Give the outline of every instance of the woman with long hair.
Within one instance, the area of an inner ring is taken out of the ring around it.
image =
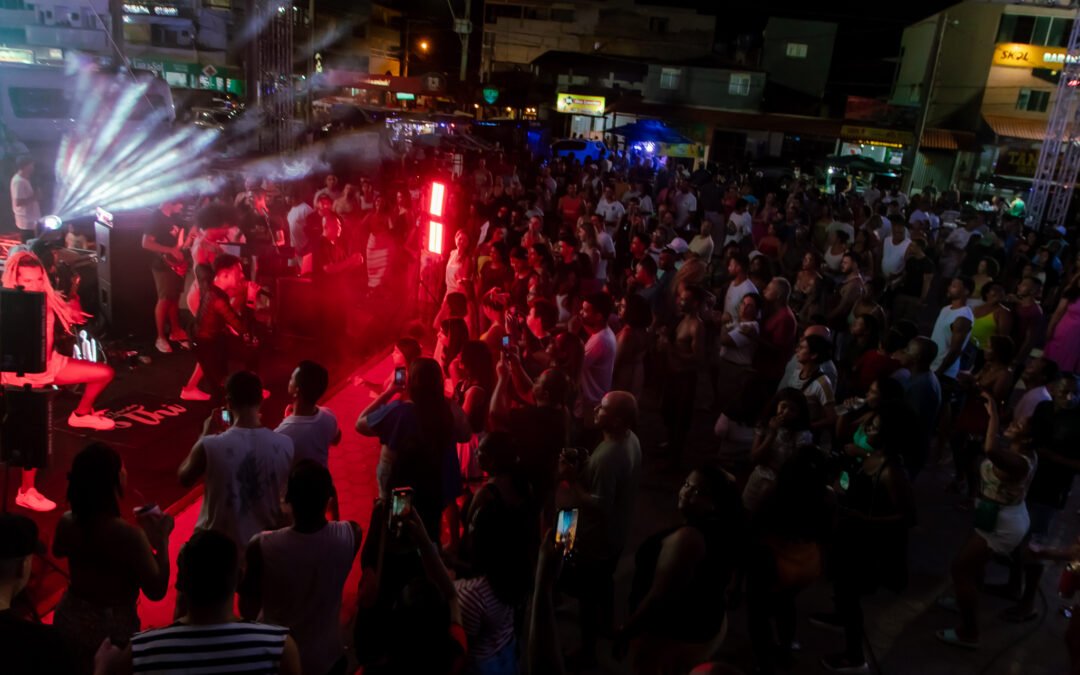
[[[458,456],[461,466],[462,478],[466,483],[482,480],[482,474],[478,462],[476,450],[488,429],[488,415],[490,398],[495,386],[495,365],[491,350],[485,343],[478,340],[470,340],[463,345],[460,352],[450,367],[454,401],[462,408],[469,423],[472,434],[468,441],[458,444]]]
[[[821,272],[821,257],[815,250],[809,249],[803,256],[801,266],[795,277],[790,302],[792,310],[800,318],[800,322],[804,324],[815,314],[823,313],[822,297],[823,293],[823,278]]]
[[[67,420],[70,427],[105,431],[115,428],[115,421],[93,409],[93,404],[114,376],[114,370],[107,365],[78,360],[56,351],[55,340],[58,321],[64,333],[73,334],[75,325],[85,321],[86,317],[53,288],[46,269],[38,258],[28,251],[18,251],[7,258],[1,283],[5,289],[21,289],[28,292],[44,294],[46,322],[44,334],[46,362],[44,372],[22,374],[0,373],[0,383],[6,386],[40,388],[54,385],[85,384],[80,401]],[[18,506],[40,512],[51,511],[57,504],[42,495],[35,487],[36,468],[24,468],[20,486],[15,501]]]
[[[108,445],[94,443],[81,450],[74,458],[69,476],[67,499],[71,508],[58,522],[53,541],[53,554],[58,558],[68,558],[71,581],[55,612],[54,625],[66,638],[74,650],[82,673],[91,673],[95,653],[106,637],[116,644],[124,644],[141,628],[136,605],[141,592],[152,601],[161,600],[167,592],[170,573],[169,536],[173,526],[173,518],[160,512],[137,515],[138,528],[121,518],[121,504],[126,484],[126,475],[120,455]]]
[[[378,437],[384,447],[377,472],[381,496],[389,496],[393,488],[408,487],[413,488],[413,502],[431,538],[438,539],[442,511],[446,505],[460,494],[460,471],[454,444],[470,439],[472,432],[464,413],[457,404],[444,395],[443,369],[434,359],[423,357],[416,359],[410,367],[407,379],[408,400],[395,400],[400,392],[399,386],[391,385],[360,414],[356,423],[357,432],[366,436]]]
[[[975,340],[978,350],[985,350],[993,336],[1010,336],[1012,332],[1013,320],[1012,311],[1003,303],[1005,296],[1005,289],[998,283],[989,283],[983,287],[981,292],[982,304],[973,308],[974,319],[971,330],[971,339]]]

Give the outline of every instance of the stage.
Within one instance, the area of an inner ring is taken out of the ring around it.
[[[199,503],[201,484],[189,491],[181,486],[177,478],[178,467],[200,435],[203,423],[213,408],[212,402],[181,401],[179,392],[194,368],[195,356],[178,348],[171,355],[144,348],[139,352],[150,360],[149,364],[134,356],[118,363],[110,359],[117,376],[94,405],[116,421],[116,429],[105,432],[69,428],[65,420],[77,404],[78,394],[61,389],[53,399],[52,452],[49,467],[38,471],[37,488],[59,506],[52,512],[36,513],[13,505],[21,473],[12,468],[7,476],[6,509],[32,517],[41,529],[40,539],[50,547],[56,524],[67,509],[65,495],[68,471],[75,454],[93,440],[114,446],[123,458],[127,474],[127,486],[121,507],[123,515],[130,520],[133,508],[152,502],[176,517]],[[368,386],[352,384],[355,372],[367,372],[385,358],[397,333],[396,322],[378,322],[378,312],[370,311],[365,318],[365,339],[354,339],[337,362],[328,362],[329,349],[318,341],[282,341],[283,349],[266,352],[259,371],[270,394],[262,409],[264,425],[273,429],[282,418],[288,400],[287,383],[295,364],[302,359],[318,360],[331,370],[331,393],[355,396],[364,405],[373,396]],[[54,559],[50,551],[40,559],[35,557],[30,586],[22,597],[33,606],[24,608],[45,616],[55,605],[67,584],[66,561]],[[351,429],[355,419],[338,416],[346,436],[357,436]],[[335,471],[335,480],[352,482],[353,476],[342,477]]]

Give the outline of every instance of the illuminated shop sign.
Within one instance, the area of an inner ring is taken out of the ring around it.
[[[557,93],[556,108],[557,112],[564,113],[578,114],[596,116],[603,116],[605,109],[605,97],[563,93]]]
[[[1048,47],[1016,43],[1000,43],[995,46],[993,61],[993,65],[1009,67],[1032,68],[1052,68],[1069,63],[1080,63],[1080,55],[1069,55],[1067,49],[1059,47]]]

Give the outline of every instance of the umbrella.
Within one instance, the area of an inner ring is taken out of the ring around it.
[[[634,122],[609,129],[610,133],[622,136],[629,142],[650,142],[672,144],[684,144],[693,143],[690,139],[669,128],[658,120],[639,120]]]

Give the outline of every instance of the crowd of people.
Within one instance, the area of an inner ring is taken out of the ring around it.
[[[958,615],[936,638],[954,647],[979,648],[978,608],[984,571],[993,558],[1010,565],[1011,620],[1030,621],[1045,560],[1075,558],[1080,551],[1048,547],[1050,529],[1065,506],[1080,459],[1080,264],[1075,229],[1028,229],[1015,202],[987,211],[965,208],[955,191],[839,187],[830,193],[803,179],[768,191],[735,171],[687,167],[616,151],[593,162],[500,153],[477,159],[448,183],[458,226],[440,276],[437,313],[396,341],[393,373],[355,423],[356,433],[378,439],[377,502],[367,527],[337,520],[327,457],[342,435],[332,411],[318,404],[329,384],[325,367],[301,362],[289,382],[290,410],[276,431],[261,426],[262,383],[250,369],[228,374],[223,332],[247,333],[229,308],[229,294],[243,280],[235,257],[215,256],[193,334],[203,378],[223,401],[177,473],[183,485],[206,484],[198,525],[178,560],[176,624],[140,632],[136,599],[163,597],[169,580],[169,517],[149,510],[131,526],[118,511],[126,474],[116,450],[94,443],[77,456],[52,552],[71,563],[71,583],[56,612],[55,631],[25,624],[3,629],[2,644],[60,645],[18,652],[29,674],[68,658],[70,672],[179,672],[179,663],[244,664],[253,672],[344,673],[358,663],[365,673],[554,673],[591,668],[603,637],[636,673],[737,672],[717,659],[737,597],[743,596],[756,668],[763,674],[790,667],[795,657],[798,594],[817,582],[832,584],[835,610],[809,618],[815,626],[843,630],[846,649],[821,661],[830,673],[868,672],[862,602],[877,589],[903,593],[908,578],[908,538],[919,508],[912,485],[929,465],[951,465],[958,507],[971,512],[972,531],[952,562],[952,590],[936,603]],[[310,204],[298,190],[281,219],[266,204],[269,190],[251,181],[233,204],[255,215],[244,234],[291,246],[297,266],[331,291],[381,287],[422,232],[420,181],[399,187],[330,175]],[[672,501],[681,517],[630,551],[644,464],[687,475]],[[23,517],[1,521],[0,603],[25,585],[36,535]],[[159,265],[158,349],[187,340],[171,319],[177,286]],[[345,581],[357,555],[362,572],[349,656],[338,624]],[[554,607],[559,596],[577,599],[580,649],[565,655]],[[633,557],[628,615],[615,614],[615,571],[623,557]],[[149,251],[168,257],[183,237],[158,222],[143,243]],[[237,237],[227,219],[208,217],[202,237]],[[203,398],[194,374],[186,395]],[[1080,654],[1070,629],[1070,655]]]

